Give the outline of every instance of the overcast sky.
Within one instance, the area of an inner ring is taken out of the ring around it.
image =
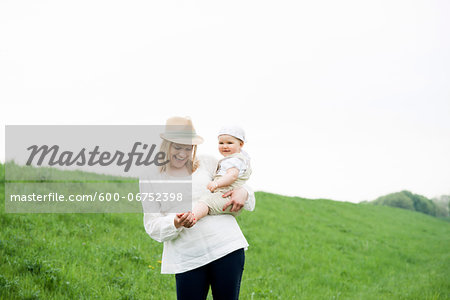
[[[238,123],[247,131],[248,143],[244,146],[252,158],[254,172],[250,183],[255,189],[288,195],[358,202],[405,189],[430,197],[450,193],[450,18],[450,1],[207,1],[0,1],[0,72],[1,126],[8,124],[164,124],[166,118],[176,115],[191,116],[198,132],[207,141],[199,150],[219,157],[216,147],[216,133],[223,124]],[[0,133],[0,160],[4,161],[4,129]]]

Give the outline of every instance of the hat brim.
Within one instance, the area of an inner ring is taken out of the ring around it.
[[[205,141],[204,140],[201,136],[198,136],[198,135],[191,138],[182,137],[176,138],[178,137],[169,137],[166,135],[162,133],[161,132],[160,136],[162,139],[175,143],[187,145],[196,145],[201,144]]]

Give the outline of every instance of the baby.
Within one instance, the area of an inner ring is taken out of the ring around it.
[[[225,157],[218,162],[218,166],[213,180],[206,187],[213,193],[203,196],[194,206],[193,211],[195,222],[209,214],[219,214],[224,213],[231,214],[235,216],[240,212],[230,212],[231,206],[223,212],[223,206],[228,202],[228,198],[222,198],[223,194],[227,192],[243,185],[249,178],[251,174],[250,159],[247,153],[241,149],[245,142],[245,134],[242,128],[234,126],[230,126],[220,129],[218,136],[218,146],[219,152]]]

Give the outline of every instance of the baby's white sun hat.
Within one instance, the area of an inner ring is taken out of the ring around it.
[[[241,141],[246,142],[245,136],[245,132],[241,127],[233,125],[228,125],[230,126],[225,126],[220,129],[218,135],[218,136],[225,135],[229,135],[241,140]]]

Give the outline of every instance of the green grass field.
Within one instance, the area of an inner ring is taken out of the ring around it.
[[[327,200],[309,200],[258,192],[256,210],[252,212],[244,212],[237,219],[249,243],[241,289],[241,299],[450,299],[450,222],[419,213],[390,207],[346,203]],[[1,204],[0,209],[0,299],[176,299],[174,275],[160,275],[161,244],[151,239],[144,231],[141,214],[6,214],[4,206],[4,183],[0,187]]]

